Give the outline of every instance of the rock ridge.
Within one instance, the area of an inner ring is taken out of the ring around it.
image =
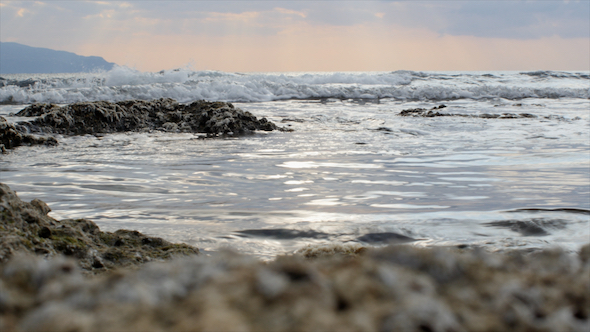
[[[267,131],[278,130],[287,130],[278,126],[264,118],[258,119],[250,112],[235,108],[233,104],[224,102],[212,102],[201,100],[188,104],[181,104],[170,98],[149,101],[135,100],[116,102],[103,101],[89,102],[82,102],[61,106],[53,104],[33,104],[18,112],[16,116],[33,117],[39,117],[28,123],[18,123],[28,127],[31,132],[52,133],[71,135],[99,134],[132,131],[139,131],[160,130],[172,132],[181,132],[204,133],[209,136],[250,134],[257,130]]]
[[[251,134],[257,131],[292,131],[291,129],[280,127],[263,117],[259,119],[251,113],[235,107],[232,103],[200,100],[189,104],[181,104],[170,98],[163,98],[151,101],[133,100],[117,102],[102,101],[73,103],[63,106],[52,104],[36,103],[25,108],[15,115],[23,117],[36,117],[35,119],[14,124],[8,123],[5,118],[0,117],[0,151],[4,153],[9,149],[24,145],[55,145],[59,142],[52,136],[36,136],[53,134],[70,135],[96,135],[129,131],[142,132],[157,130],[169,132],[177,132],[201,134],[205,137],[236,136]]]

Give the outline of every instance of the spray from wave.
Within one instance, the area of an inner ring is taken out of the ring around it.
[[[387,72],[279,73],[231,73],[216,71],[196,71],[186,68],[153,72],[142,72],[125,66],[115,66],[111,71],[77,74],[27,75],[7,75],[0,79],[0,104],[28,104],[38,102],[59,104],[100,100],[119,101],[132,99],[149,100],[159,98],[172,98],[184,103],[202,99],[211,100],[249,102],[297,99],[376,99],[389,98],[407,101],[414,100],[437,101],[459,99],[481,99],[500,98],[512,100],[527,98],[590,98],[590,75],[586,73],[540,71],[520,73],[493,72],[489,73],[461,72],[450,73],[401,71]]]

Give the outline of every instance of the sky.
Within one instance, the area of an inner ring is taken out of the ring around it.
[[[403,70],[438,71],[472,70],[477,71],[502,70],[590,70],[590,0],[449,1],[222,1],[173,0],[83,1],[0,1],[0,41],[67,51],[83,55],[101,56],[108,61],[146,71],[180,68],[234,72],[338,71],[380,71]]]

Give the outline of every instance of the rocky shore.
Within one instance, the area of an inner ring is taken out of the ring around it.
[[[58,143],[53,137],[38,137],[30,134],[44,135],[51,134],[74,135],[91,135],[133,131],[144,131],[159,130],[169,132],[187,132],[204,134],[208,137],[215,137],[223,135],[232,136],[250,134],[256,131],[291,131],[278,126],[264,118],[259,119],[249,112],[234,107],[232,103],[220,102],[210,102],[202,100],[187,104],[181,104],[171,98],[148,101],[134,100],[118,102],[101,101],[76,103],[63,106],[52,104],[32,104],[15,115],[23,117],[37,117],[31,121],[9,124],[0,116],[0,147],[3,151],[22,145],[45,144],[53,145]]]
[[[42,201],[36,198],[30,202],[24,202],[7,185],[0,183],[0,263],[4,263],[16,254],[25,252],[43,257],[52,257],[61,255],[75,259],[78,265],[88,274],[100,273],[122,267],[131,267],[155,260],[162,260],[177,256],[198,254],[198,249],[185,244],[173,244],[160,238],[146,236],[136,231],[124,230],[119,230],[113,233],[101,231],[95,223],[86,219],[73,219],[57,220],[47,215],[52,210]]]
[[[198,250],[187,245],[173,244],[132,231],[103,232],[91,221],[83,219],[58,221],[48,216],[49,207],[37,198],[29,203],[21,201],[7,185],[0,185],[0,331],[97,331],[130,330],[153,331],[518,331],[587,331],[590,327],[590,245],[586,245],[576,254],[557,249],[492,253],[474,248],[420,248],[407,245],[367,248],[358,245],[315,247],[305,248],[294,254],[266,262],[230,251],[221,251],[209,257],[197,255]]]

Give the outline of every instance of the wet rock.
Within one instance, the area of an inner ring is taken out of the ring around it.
[[[0,262],[5,262],[18,252],[25,252],[41,254],[46,256],[65,255],[76,259],[82,269],[90,273],[100,272],[124,266],[135,266],[153,260],[162,260],[177,256],[198,254],[198,249],[184,244],[173,244],[160,238],[149,237],[135,231],[119,230],[113,233],[107,232],[102,232],[94,222],[84,219],[67,219],[59,221],[47,215],[50,210],[48,206],[40,200],[36,199],[29,203],[22,201],[7,185],[0,183]]]
[[[446,108],[446,105],[442,104],[429,109],[419,108],[403,110],[397,115],[401,116],[424,117],[430,117],[447,116],[451,116],[451,114],[438,112],[437,110],[444,108]]]
[[[234,107],[231,103],[219,102],[197,101],[190,104],[180,104],[174,100],[165,98],[151,101],[130,100],[115,103],[104,101],[76,103],[60,107],[53,104],[34,104],[20,111],[17,116],[38,116],[29,123],[19,123],[33,132],[56,133],[67,135],[78,135],[138,131],[161,130],[173,132],[183,132],[204,133],[209,136],[250,134],[258,130],[266,131],[279,130],[288,131],[288,129],[281,128],[264,118],[258,119],[249,112]]]
[[[379,127],[373,130],[375,131],[379,131],[387,133],[390,133],[394,131],[390,128],[386,127]]]
[[[298,118],[285,118],[281,120],[281,123],[293,122],[302,123],[306,122],[306,120]]]
[[[542,236],[549,235],[551,229],[561,229],[565,228],[566,222],[561,219],[554,219],[533,218],[525,220],[505,220],[486,223],[485,226],[507,228],[524,236]]]
[[[519,116],[515,114],[511,113],[502,113],[502,115],[498,118],[513,119],[518,118]]]
[[[589,215],[590,217],[590,210],[586,209],[572,208],[523,208],[521,209],[510,210],[506,212],[518,212],[522,211],[527,212],[561,212],[579,214]]]
[[[24,132],[12,123],[8,123],[6,119],[0,116],[0,153],[6,153],[8,149],[12,149],[24,145],[44,145],[53,146],[58,144],[57,140],[52,137],[44,137],[31,135]]]
[[[368,243],[384,244],[391,243],[398,243],[411,242],[416,241],[416,239],[400,234],[395,233],[391,232],[383,232],[381,233],[369,233],[361,236],[356,239],[358,241]]]
[[[296,255],[304,257],[310,259],[325,258],[344,257],[357,257],[361,254],[366,252],[367,248],[359,244],[332,244],[330,245],[319,245],[307,246],[296,251]]]
[[[498,118],[501,116],[498,114],[494,114],[484,113],[479,115],[480,118],[489,119],[493,119]]]
[[[333,253],[349,252],[353,255],[285,256],[270,262],[263,262],[229,251],[222,251],[210,257],[196,256],[165,262],[147,264],[136,270],[124,270],[91,278],[83,275],[74,262],[60,257],[44,260],[34,256],[20,256],[0,264],[0,329],[28,331],[45,330],[59,331],[72,330],[94,331],[115,330],[168,331],[487,331],[587,331],[590,324],[590,265],[587,260],[588,244],[577,256],[557,249],[542,250],[531,254],[519,251],[509,254],[493,253],[477,250],[429,249],[398,245],[380,249],[336,248]],[[327,253],[330,248],[324,247],[321,251]]]
[[[317,238],[315,239],[327,238],[329,234],[321,232],[310,230],[304,231],[300,230],[286,229],[252,229],[248,230],[243,230],[235,232],[240,236],[255,236],[272,238],[277,239],[287,239],[310,238]]]
[[[402,110],[398,115],[400,116],[421,117],[445,117],[449,116],[454,117],[471,117],[487,119],[507,119],[530,118],[538,118],[535,115],[527,113],[522,113],[518,114],[510,113],[495,114],[485,113],[477,115],[473,115],[454,113],[439,112],[438,110],[448,107],[445,105],[439,105],[429,109],[419,108]],[[518,106],[517,104],[512,106]]]
[[[536,118],[538,117],[534,115],[529,113],[520,113],[519,116],[525,118]]]

